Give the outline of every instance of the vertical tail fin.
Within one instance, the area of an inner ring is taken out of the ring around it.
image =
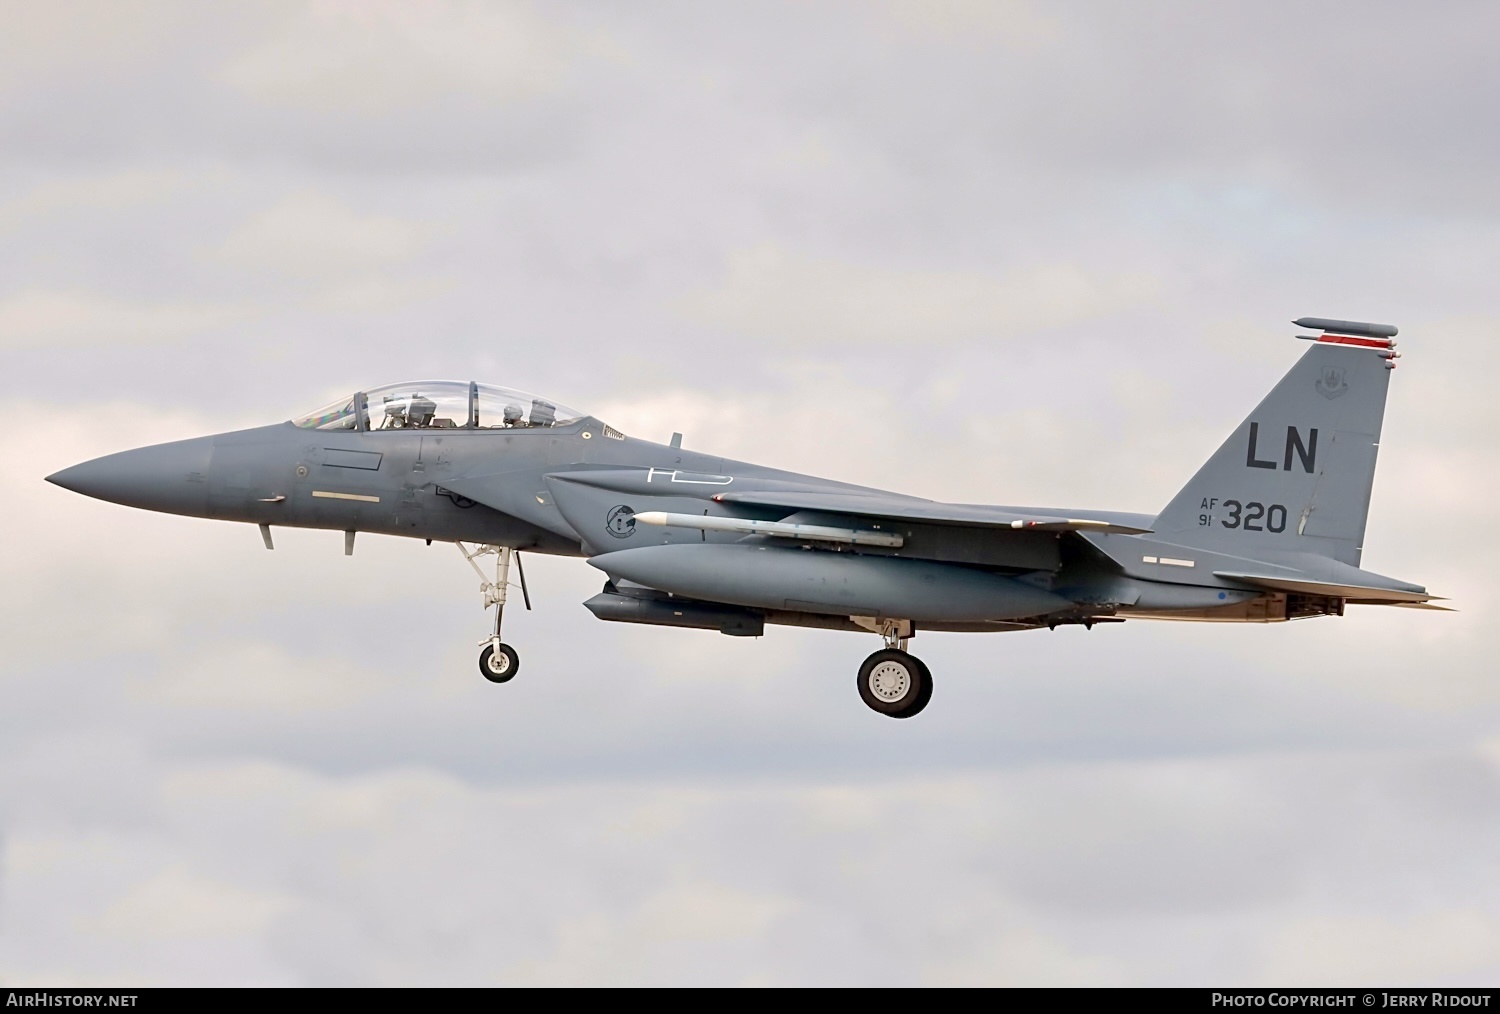
[[[1293,323],[1325,332],[1156,518],[1156,536],[1172,542],[1238,555],[1253,555],[1258,551],[1296,551],[1325,556],[1353,566],[1359,566],[1391,369],[1395,368],[1395,326],[1302,317]]]

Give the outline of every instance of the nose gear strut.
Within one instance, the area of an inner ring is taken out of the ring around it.
[[[479,670],[491,682],[506,683],[518,673],[520,664],[519,656],[515,649],[501,641],[503,613],[509,586],[509,575],[511,564],[514,559],[526,608],[532,609],[519,553],[510,547],[488,544],[478,545],[472,551],[462,542],[455,542],[461,553],[481,579],[480,589],[486,609],[494,605],[495,613],[492,635],[478,642],[483,649],[479,657]],[[480,557],[495,555],[494,579],[490,580],[478,562]]]

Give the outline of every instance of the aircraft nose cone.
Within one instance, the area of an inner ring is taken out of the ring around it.
[[[90,497],[144,509],[190,515],[203,515],[206,510],[208,477],[215,443],[211,436],[139,448],[109,455],[69,467],[46,477],[49,482]]]

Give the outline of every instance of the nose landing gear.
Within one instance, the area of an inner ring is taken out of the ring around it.
[[[497,634],[493,641],[479,642],[486,645],[479,655],[479,666],[482,676],[495,683],[506,683],[518,673],[520,664],[518,654],[510,645],[498,641]]]
[[[871,709],[893,718],[910,718],[921,712],[932,698],[932,676],[926,664],[905,649],[914,631],[909,621],[879,620],[860,624],[880,632],[888,647],[874,653],[865,660],[858,672],[857,687],[862,700]]]
[[[460,541],[457,547],[481,579],[480,590],[484,598],[484,608],[496,607],[492,636],[479,642],[482,648],[479,658],[479,670],[484,677],[494,683],[505,683],[516,676],[520,667],[519,655],[513,647],[501,641],[503,612],[507,597],[510,566],[513,558],[520,578],[523,597],[527,610],[531,608],[519,553],[509,547],[494,545],[481,545],[471,551]],[[479,566],[478,558],[492,554],[496,556],[494,581],[490,580]]]

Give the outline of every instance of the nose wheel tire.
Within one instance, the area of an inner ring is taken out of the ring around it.
[[[860,668],[857,681],[858,691],[865,704],[873,710],[893,718],[907,718],[918,714],[930,701],[932,690],[932,675],[923,661],[906,652],[895,649],[887,649],[876,652],[867,658]]]
[[[492,645],[485,647],[479,657],[479,669],[486,679],[495,683],[506,683],[518,673],[520,664],[517,652],[509,645],[500,642],[497,649]]]

